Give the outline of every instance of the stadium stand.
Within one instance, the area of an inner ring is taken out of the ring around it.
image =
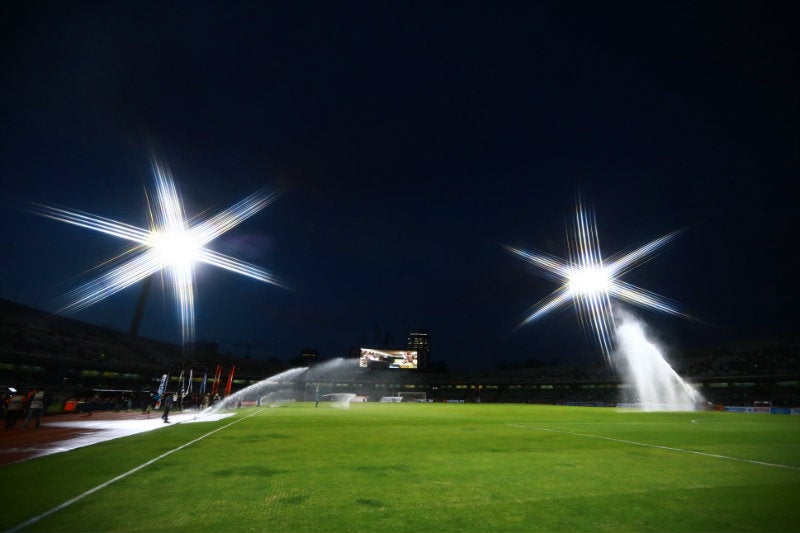
[[[283,361],[251,359],[199,349],[184,350],[178,345],[138,337],[44,312],[0,299],[0,385],[26,389],[38,386],[47,387],[54,396],[53,409],[57,409],[71,399],[87,408],[137,407],[148,398],[164,372],[176,378],[180,370],[194,369],[196,380],[204,372],[212,372],[217,365],[236,368],[233,392],[293,366]],[[423,396],[429,401],[484,402],[597,405],[614,405],[618,402],[636,402],[635,391],[602,362],[553,365],[538,364],[528,368],[508,368],[487,372],[445,372],[378,370],[370,371],[350,364],[331,368],[325,376],[324,393],[348,392],[376,401],[385,396]],[[796,336],[754,342],[744,342],[698,350],[673,357],[672,366],[684,379],[693,384],[711,404],[744,405],[764,404],[789,407],[800,406],[800,344]]]

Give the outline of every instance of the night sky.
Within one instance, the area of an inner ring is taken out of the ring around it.
[[[535,358],[547,361],[602,360],[569,308],[518,330],[530,307],[557,287],[547,276],[504,250],[504,244],[566,256],[565,232],[578,192],[595,211],[604,256],[633,248],[680,227],[685,232],[660,254],[622,279],[677,301],[700,321],[637,311],[665,346],[678,350],[797,333],[798,60],[798,12],[793,2],[146,2],[36,2],[12,0],[0,4],[0,172],[3,188],[0,297],[50,311],[57,310],[60,296],[101,272],[92,268],[127,248],[124,241],[34,215],[19,207],[30,201],[67,207],[146,227],[145,188],[152,188],[151,155],[169,164],[190,215],[213,214],[262,187],[281,192],[275,203],[209,245],[213,249],[265,267],[291,288],[284,290],[201,264],[197,271],[196,339],[220,342],[221,351],[287,360],[308,346],[324,357],[345,356],[352,345],[403,347],[409,330],[430,330],[434,360],[453,370],[478,369]],[[154,283],[140,332],[145,337],[180,342],[170,289]],[[127,331],[140,289],[137,285],[75,315],[78,319]]]

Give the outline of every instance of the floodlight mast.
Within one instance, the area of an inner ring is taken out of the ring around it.
[[[152,284],[153,275],[150,275],[144,279],[142,287],[139,296],[136,308],[130,326],[129,334],[134,337],[138,337],[138,332],[149,295]]]
[[[156,185],[154,207],[147,200],[151,226],[143,228],[88,213],[34,203],[31,211],[42,216],[116,237],[132,243],[132,247],[116,259],[122,259],[112,268],[68,293],[67,302],[58,312],[73,313],[95,304],[139,282],[144,281],[129,332],[137,336],[150,290],[151,278],[156,272],[165,271],[172,286],[177,309],[181,324],[181,335],[184,346],[194,340],[194,296],[195,290],[194,263],[204,263],[266,283],[283,286],[276,278],[263,268],[206,248],[209,243],[257,213],[273,201],[277,194],[259,190],[213,216],[202,220],[188,219],[184,213],[182,201],[168,168],[154,159],[153,172]]]

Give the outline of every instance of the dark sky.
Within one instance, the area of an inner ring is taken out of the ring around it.
[[[700,323],[643,311],[639,313],[665,343],[678,349],[797,332],[798,53],[798,13],[792,2],[127,2],[37,2],[10,0],[1,4],[0,165],[5,203],[0,212],[4,229],[0,297],[52,311],[61,295],[101,272],[88,270],[126,248],[121,240],[37,216],[13,207],[29,200],[76,209],[146,227],[144,187],[152,187],[151,153],[169,163],[190,215],[218,211],[262,187],[282,193],[274,204],[209,245],[214,249],[265,267],[291,287],[289,291],[201,265],[197,275],[197,340],[218,340],[223,350],[289,359],[308,346],[331,358],[361,344],[403,347],[409,330],[428,329],[435,359],[454,369],[493,368],[497,363],[601,356],[583,334],[571,308],[517,331],[529,308],[557,285],[502,248],[506,244],[565,256],[565,228],[578,192],[595,210],[604,255],[631,248],[681,227],[686,232],[661,254],[622,279],[680,302]],[[177,343],[180,338],[170,293],[154,285],[140,334]],[[75,315],[79,319],[127,331],[139,289],[135,286]]]

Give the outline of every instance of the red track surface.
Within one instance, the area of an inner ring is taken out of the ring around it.
[[[90,414],[74,414],[52,415],[42,417],[40,429],[33,429],[34,421],[30,422],[28,429],[22,429],[25,420],[18,421],[13,429],[7,430],[0,428],[0,467],[13,463],[52,453],[59,449],[61,443],[91,432],[99,433],[99,430],[82,427],[63,427],[50,425],[55,422],[61,423],[73,421],[136,420],[145,419],[149,417],[158,417],[160,413],[144,414],[140,411],[97,411]]]

